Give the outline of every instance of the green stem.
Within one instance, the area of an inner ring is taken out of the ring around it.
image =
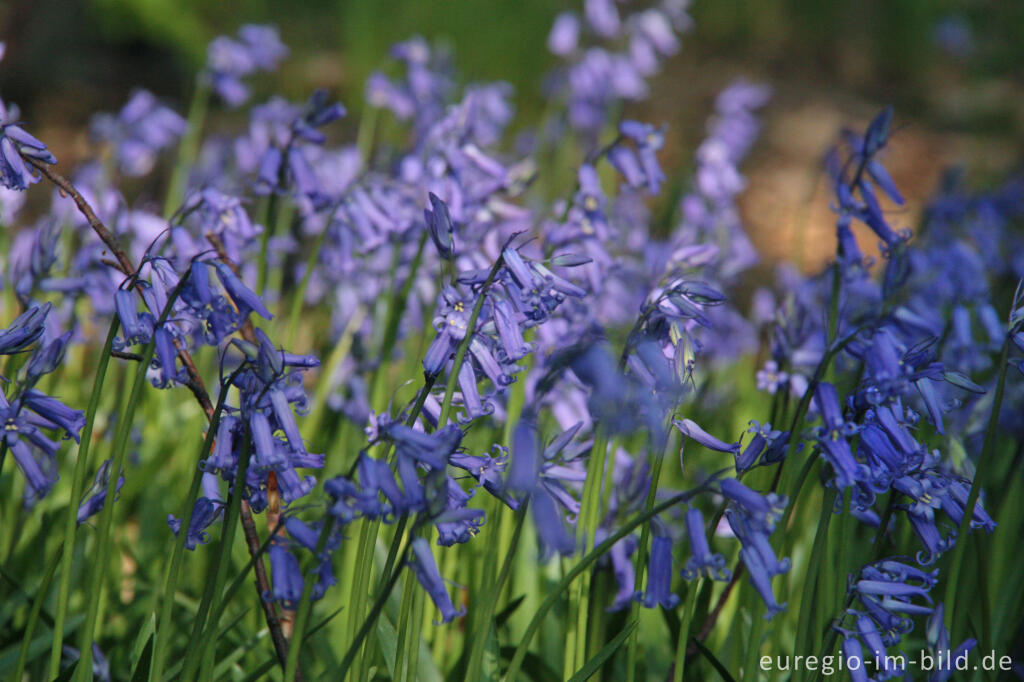
[[[86,412],[86,422],[80,435],[80,444],[73,473],[69,504],[64,517],[63,544],[67,549],[61,555],[60,578],[54,623],[53,640],[50,653],[48,678],[53,679],[59,675],[63,643],[63,634],[70,597],[72,566],[77,525],[78,502],[82,495],[88,470],[89,453],[96,416],[109,363],[113,341],[117,333],[119,322],[116,315],[111,323],[103,350],[101,354]],[[115,472],[112,477],[118,478]]]
[[[472,650],[466,671],[465,682],[472,682],[482,677],[481,671],[483,656],[493,623],[493,613],[502,590],[509,577],[526,516],[528,501],[517,510],[513,534],[507,550],[506,555],[496,581],[490,586],[489,597],[478,603],[478,612],[475,616],[478,620],[479,626],[475,629],[472,641]]]
[[[604,429],[599,426],[596,432],[588,464],[577,528],[578,533],[577,544],[585,554],[588,549],[599,522],[600,495],[603,488],[608,445]],[[568,679],[586,660],[586,638],[587,633],[590,584],[590,574],[584,574],[570,594],[568,638],[569,642],[565,653],[563,676]]]
[[[356,570],[352,584],[349,601],[350,607],[348,631],[357,633],[353,638],[350,649],[354,648],[353,656],[358,654],[361,643],[356,626],[363,617],[370,581],[370,574],[373,562],[373,549],[377,536],[380,522],[376,520],[364,520],[360,532],[356,553]],[[394,574],[401,573],[396,570]]]
[[[111,532],[115,507],[116,487],[126,457],[131,429],[137,407],[141,399],[143,388],[147,382],[147,373],[155,351],[155,332],[146,345],[137,369],[129,397],[118,422],[106,491],[106,502],[100,514],[97,549],[91,576],[86,619],[81,638],[80,648],[81,656],[76,672],[76,681],[86,682],[92,677],[92,651],[99,612],[104,573],[107,566],[111,545]],[[158,328],[165,323],[188,278],[182,278],[172,292],[154,328]]]
[[[229,388],[241,367],[222,386],[202,444],[181,515],[181,525],[175,541],[166,575],[154,639],[152,658],[149,676],[150,682],[161,682],[163,678],[163,670],[168,640],[171,633],[174,602],[181,571],[181,566],[185,550],[185,544],[193,513],[195,502],[199,495],[203,473],[198,464],[208,456],[212,448],[227,398]]]
[[[645,511],[649,511],[653,506],[655,501],[664,459],[677,443],[680,435],[676,429],[672,428],[670,418],[668,436],[661,456],[655,460],[651,474],[651,481],[644,506]],[[645,559],[650,537],[650,528],[648,524],[641,529],[641,534],[636,554],[635,578],[634,583],[637,589],[643,589],[643,583],[646,567]],[[626,678],[627,682],[632,682],[635,678],[635,671],[637,659],[639,641],[635,631],[630,635],[627,647],[627,657]],[[638,621],[639,617],[639,603],[633,602],[631,620]]]
[[[318,563],[325,551],[334,523],[334,516],[328,515],[323,525],[317,544],[313,564],[306,575],[300,600],[293,628],[293,632],[286,661],[285,674],[285,682],[295,682],[300,652],[312,605],[312,589],[317,577]]]
[[[22,642],[14,675],[9,679],[20,680],[24,679],[24,671],[27,664],[30,645],[41,614],[43,605],[49,592],[55,573],[63,555],[65,545],[63,541],[57,549],[57,553],[50,562],[43,579],[37,591],[22,637]],[[53,634],[54,640],[63,638],[62,630],[54,629]],[[52,679],[56,676],[50,675],[48,679]],[[53,625],[56,629],[56,621]],[[76,509],[78,505],[73,505]]]
[[[503,257],[499,256],[492,267],[486,279],[477,293],[477,298],[466,326],[466,332],[457,349],[446,387],[444,398],[438,424],[438,428],[445,426],[449,420],[452,400],[460,371],[475,331],[475,326],[483,307],[487,292],[496,277],[503,262]]]
[[[212,672],[213,658],[213,647],[216,642],[217,622],[208,622],[208,616],[214,605],[214,601],[221,596],[230,563],[230,556],[237,526],[232,520],[239,518],[243,486],[233,486],[224,518],[219,549],[210,568],[214,579],[209,581],[203,595],[199,610],[194,618],[192,635],[187,649],[189,653],[184,666],[185,673],[182,679],[191,679],[196,665],[201,663],[200,679],[208,679],[208,673]],[[246,436],[243,438],[235,480],[245,481],[251,454],[251,436],[246,428]],[[193,655],[198,651],[198,656]]]
[[[952,629],[960,575],[971,522],[980,493],[981,473],[992,457],[1000,412],[1004,395],[1011,341],[1016,328],[1005,336],[999,359],[999,372],[992,406],[981,450],[958,532],[957,541],[950,566],[945,595],[946,613],[946,627]]]
[[[798,619],[794,652],[801,654],[809,654],[818,650],[810,638],[814,635],[811,626],[812,613],[816,605],[830,608],[830,605],[822,605],[823,600],[817,598],[821,591],[819,584],[819,572],[824,562],[824,556],[828,541],[828,529],[833,513],[833,505],[836,494],[834,490],[828,490],[824,495],[818,524],[806,573],[803,581],[804,591]],[[799,679],[804,679],[802,670],[799,674]]]
[[[411,648],[408,643],[412,638],[410,633],[411,625],[415,620],[413,613],[415,609],[415,600],[417,581],[414,576],[406,571],[405,576],[396,629],[397,635],[395,654],[394,673],[396,680],[403,681],[408,678],[408,672],[413,669],[411,651],[406,662],[406,651]],[[418,648],[418,639],[412,642],[412,648]]]
[[[585,556],[581,561],[568,571],[556,586],[551,590],[534,615],[516,649],[503,679],[509,681],[517,680],[519,671],[533,638],[547,614],[574,580],[594,563],[616,543],[631,533],[636,528],[658,514],[681,502],[685,502],[707,489],[705,484],[697,488],[670,498],[628,521]]]
[[[700,594],[704,579],[700,578],[694,585],[692,593],[687,599],[687,606],[680,627],[676,648],[673,669],[673,682],[682,682],[685,669],[687,654],[687,649],[690,638],[689,632],[696,610],[697,596]]]
[[[377,617],[382,610],[387,599],[401,574],[401,568],[407,559],[412,543],[407,543],[402,553],[399,567],[393,571],[374,603],[369,614],[355,635],[341,662],[338,670],[337,679],[344,680],[363,641],[376,621]]]

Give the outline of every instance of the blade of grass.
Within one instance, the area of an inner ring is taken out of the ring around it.
[[[697,638],[691,638],[691,643],[695,645],[697,651],[707,659],[725,682],[737,682],[734,678],[728,671],[722,662]]]
[[[726,470],[722,470],[703,485],[690,491],[672,497],[646,511],[635,516],[586,555],[571,569],[548,594],[529,623],[503,678],[507,680],[516,680],[524,658],[533,638],[547,614],[561,596],[572,584],[576,577],[585,571],[616,543],[649,519],[675,505],[693,498],[697,494],[706,491],[709,482]]]
[[[216,639],[211,631],[217,628],[217,622],[207,623],[207,617],[217,597],[221,595],[229,567],[231,549],[233,545],[237,525],[233,520],[239,519],[243,486],[233,486],[222,526],[221,541],[219,550],[210,567],[213,579],[208,581],[198,612],[193,622],[193,630],[186,648],[188,652],[184,669],[184,679],[191,679],[195,671],[195,666],[201,664],[205,670],[200,672],[200,678],[205,679],[203,672],[211,673],[213,664],[213,648]],[[251,436],[246,428],[246,435],[243,439],[240,453],[236,480],[244,482],[251,454]]]
[[[1008,333],[1004,340],[999,359],[999,372],[995,392],[981,451],[978,458],[975,475],[972,482],[957,536],[958,540],[954,548],[945,591],[946,617],[946,625],[951,631],[955,622],[956,599],[959,589],[961,572],[966,546],[969,540],[969,528],[980,493],[981,473],[989,463],[994,449],[999,417],[1005,389],[1012,334]]]
[[[138,365],[128,399],[118,421],[111,461],[110,473],[106,489],[106,503],[100,513],[98,536],[98,544],[93,563],[87,605],[85,625],[82,632],[80,644],[81,658],[76,674],[76,679],[85,682],[92,674],[92,651],[99,612],[104,573],[108,564],[111,544],[111,532],[116,499],[116,485],[126,457],[134,417],[141,399],[143,388],[147,383],[147,375],[155,350],[156,334],[153,334],[145,347]],[[188,278],[184,276],[172,291],[154,328],[158,328],[165,323]]]
[[[481,670],[484,651],[487,645],[487,641],[493,622],[492,614],[511,571],[513,561],[518,545],[527,511],[528,503],[523,505],[516,511],[516,519],[512,538],[508,546],[505,558],[496,581],[491,586],[486,597],[480,602],[478,607],[482,612],[478,614],[479,626],[473,634],[469,662],[467,666],[465,678],[466,682],[471,682],[481,678]]]
[[[118,331],[119,321],[115,315],[111,322],[103,349],[100,355],[86,412],[86,421],[80,435],[80,444],[73,473],[69,503],[64,520],[63,529],[63,546],[68,549],[62,555],[56,607],[54,618],[54,636],[51,646],[48,675],[52,679],[59,673],[63,642],[63,627],[67,616],[70,593],[78,507],[78,503],[85,487],[93,429],[112,350],[113,341]],[[115,479],[118,475],[112,474]]]
[[[49,592],[56,571],[64,552],[62,543],[51,560],[34,598],[24,632],[21,647],[15,672],[11,679],[16,680],[21,680],[28,660],[29,646],[40,617],[43,605]],[[53,639],[57,638],[56,630]]]
[[[637,627],[639,621],[633,620],[614,638],[607,643],[570,678],[568,682],[584,682],[597,672],[618,650]]]

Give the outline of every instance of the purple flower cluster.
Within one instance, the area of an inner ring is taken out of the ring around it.
[[[281,60],[288,55],[288,49],[281,41],[276,27],[250,24],[240,27],[237,39],[221,36],[212,41],[208,49],[206,70],[203,75],[213,89],[229,106],[236,107],[245,103],[250,98],[250,90],[241,80],[258,71],[273,71]]]
[[[145,370],[157,388],[189,387],[210,419],[211,452],[200,464],[202,491],[186,520],[168,516],[170,528],[195,550],[238,498],[274,525],[267,549],[273,582],[262,596],[294,611],[306,586],[299,557],[312,552],[316,570],[315,600],[334,582],[332,556],[352,523],[381,522],[409,532],[407,564],[447,623],[463,615],[440,574],[428,536],[443,548],[472,541],[489,520],[478,501],[486,495],[514,510],[528,505],[543,557],[570,556],[619,533],[605,560],[618,585],[611,607],[677,608],[674,579],[732,581],[737,557],[771,617],[782,611],[771,582],[792,566],[771,544],[789,503],[779,477],[759,491],[745,476],[757,468],[817,463],[838,511],[879,528],[879,498],[888,500],[887,523],[907,522],[921,545],[916,563],[927,566],[955,544],[958,525],[993,530],[981,496],[970,510],[972,471],[933,447],[937,434],[962,433],[971,448],[994,376],[991,355],[1008,341],[1024,353],[1021,306],[1003,322],[994,281],[1024,275],[1021,244],[1003,227],[1024,213],[1019,184],[972,196],[953,186],[929,209],[922,238],[894,226],[883,202],[905,203],[880,157],[892,132],[892,110],[885,110],[860,134],[848,132],[826,161],[837,215],[837,260],[824,276],[781,275],[782,293],[755,295],[756,322],[767,323],[768,358],[755,379],[774,404],[768,421],[714,419],[709,369],[754,353],[760,332],[729,300],[758,258],[742,226],[736,201],[746,184],[740,167],[756,138],[768,88],[740,80],[721,91],[666,234],[653,230],[648,200],[667,185],[659,154],[669,143],[665,127],[619,116],[624,103],[646,97],[648,80],[690,27],[684,1],[666,0],[623,17],[615,0],[585,0],[582,12],[557,17],[547,44],[566,64],[551,80],[558,119],[532,141],[537,153],[568,125],[581,153],[569,187],[552,203],[530,191],[540,155],[502,145],[513,116],[510,87],[498,82],[459,87],[448,56],[417,37],[392,48],[399,76],[372,75],[366,101],[410,128],[402,143],[379,150],[333,145],[324,130],[347,112],[320,89],[300,105],[277,97],[251,107],[241,136],[207,138],[190,172],[181,204],[166,221],[144,202],[128,204],[110,164],[85,164],[72,178],[80,198],[54,194],[51,211],[13,238],[4,278],[25,310],[0,335],[0,355],[24,359],[0,393],[1,453],[11,452],[25,479],[28,504],[45,496],[56,480],[57,434],[78,440],[85,416],[34,387],[60,365],[67,345],[88,332],[81,315],[117,320],[113,351],[129,359],[153,358]],[[869,563],[851,585],[853,629],[840,628],[847,654],[881,653],[912,628],[912,617],[929,615],[935,573],[890,560]],[[146,176],[187,131],[183,118],[142,90],[117,114],[97,117],[92,128],[124,176]],[[243,77],[274,69],[288,51],[271,27],[249,25],[210,44],[204,82],[232,107],[251,98]],[[325,459],[299,429],[310,403],[306,377],[320,381],[317,406],[368,436],[340,446],[349,471],[316,484]],[[57,160],[0,107],[0,186],[18,193],[40,179],[30,166]],[[256,322],[289,316],[316,306],[327,330],[312,343],[339,351],[330,361],[286,351]],[[665,492],[668,444],[681,437],[680,467],[669,480],[698,480],[682,519],[666,512],[650,520],[647,535],[619,531]],[[79,523],[102,507],[113,470],[101,464],[79,511]],[[853,222],[867,226],[882,244],[883,266],[877,278],[854,237]],[[422,384],[405,404],[390,368],[402,363],[422,368]],[[217,394],[204,396],[203,374],[191,357],[202,352],[217,361]],[[1003,423],[1019,436],[1024,393],[1011,387]],[[20,200],[0,193],[0,220],[16,217]],[[748,440],[719,438],[736,424],[749,423]],[[711,548],[720,535],[739,541],[733,554]],[[705,513],[713,508],[725,522],[706,528]],[[487,426],[510,441],[484,441]],[[775,427],[798,410],[787,432]],[[709,461],[727,468],[704,476]],[[79,199],[95,212],[79,216]]]

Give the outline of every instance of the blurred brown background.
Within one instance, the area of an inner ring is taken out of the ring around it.
[[[670,126],[663,165],[687,170],[717,92],[737,75],[771,84],[776,95],[764,112],[764,134],[745,167],[750,187],[741,200],[744,217],[755,242],[769,259],[788,257],[810,268],[833,251],[831,216],[820,171],[820,158],[842,125],[861,126],[884,104],[894,104],[898,129],[886,160],[909,203],[894,223],[911,228],[944,167],[962,163],[974,182],[985,185],[1020,164],[1024,133],[1024,3],[968,0],[871,0],[855,3],[834,3],[817,0],[699,0],[690,7],[696,26],[652,85],[653,99],[626,113]],[[574,3],[538,0],[306,0],[8,0],[0,5],[0,37],[7,42],[7,55],[0,64],[0,97],[20,104],[22,116],[65,162],[88,153],[87,124],[92,113],[119,108],[135,86],[150,89],[184,113],[208,40],[248,22],[275,22],[293,53],[278,73],[255,83],[257,99],[275,91],[300,100],[314,87],[329,87],[351,110],[341,134],[353,139],[366,76],[385,62],[388,45],[417,33],[452,47],[463,80],[505,80],[517,87],[518,127],[537,123],[544,105],[540,75],[557,63],[544,46],[553,17]],[[210,125],[228,127],[240,123],[224,114]]]

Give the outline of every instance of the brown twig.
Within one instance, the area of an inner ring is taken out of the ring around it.
[[[289,643],[283,632],[273,600],[264,599],[263,595],[270,590],[265,566],[262,558],[260,542],[250,506],[247,500],[242,500],[241,509],[241,520],[248,549],[250,554],[254,559],[254,568],[256,587],[259,592],[260,601],[277,656],[283,668],[287,659]],[[302,679],[297,671],[296,679]]]
[[[92,229],[113,255],[116,261],[101,259],[127,276],[133,275],[137,270],[115,236],[96,214],[88,202],[70,181],[57,172],[49,165],[29,157],[22,157],[57,187],[63,194],[70,196]],[[255,582],[259,600],[262,606],[267,624],[280,663],[283,669],[287,659],[288,641],[283,632],[273,602],[264,600],[263,595],[271,591],[270,585],[260,551],[261,544],[249,503],[243,499],[240,514],[247,547],[254,561]],[[182,343],[176,339],[175,345],[188,377],[184,383],[193,394],[208,420],[212,420],[215,411],[204,383],[189,353]],[[253,337],[251,321],[246,320],[243,330]],[[136,359],[132,354],[114,353],[115,356]],[[218,252],[224,251],[222,244]]]
[[[80,212],[86,219],[91,228],[113,255],[115,260],[102,258],[101,261],[115,268],[127,276],[133,275],[137,270],[128,255],[120,245],[116,237],[96,214],[88,202],[70,181],[54,170],[50,165],[29,157],[22,157],[38,170],[64,194],[71,197]],[[180,340],[175,339],[174,343],[181,361],[188,375],[188,379],[185,384],[193,394],[208,418],[212,417],[214,409],[208,392],[189,353]]]
[[[97,216],[87,201],[68,180],[58,173],[48,164],[30,157],[22,157],[30,164],[39,171],[65,194],[71,197],[80,212],[86,219],[93,230],[100,238],[115,257],[120,271],[126,275],[130,275],[136,271],[129,257],[120,246],[116,238]]]
[[[267,479],[267,491],[268,505],[266,511],[266,521],[272,535],[272,541],[276,541],[276,537],[283,536],[285,532],[283,526],[279,521],[280,517],[280,498],[274,472],[269,472]],[[215,232],[207,232],[204,237],[213,246],[221,261],[227,265],[237,276],[241,276],[239,267],[228,255],[222,240]],[[282,605],[279,612],[275,612],[275,616],[280,624],[280,629],[286,644],[291,638],[295,615],[295,611],[287,608]],[[246,318],[238,331],[246,341],[254,344],[258,343],[251,319]],[[256,563],[258,570],[264,570],[262,556]],[[243,515],[249,512],[249,522],[253,521],[248,507],[243,507]]]

